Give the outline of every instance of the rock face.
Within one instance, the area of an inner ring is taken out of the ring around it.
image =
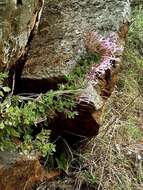
[[[34,0],[16,1],[5,1],[0,4],[2,9],[1,20],[1,32],[3,39],[0,44],[0,60],[1,58],[0,64],[3,67],[11,67],[24,52],[26,44],[29,48],[26,57],[25,64],[22,73],[20,87],[26,91],[27,89],[32,91],[37,87],[38,91],[40,86],[45,89],[51,88],[51,83],[55,85],[63,81],[65,76],[69,74],[76,66],[78,61],[86,55],[92,53],[92,54],[97,53],[100,55],[101,59],[99,64],[92,65],[90,71],[87,71],[87,76],[85,76],[86,86],[81,92],[77,99],[79,115],[74,121],[70,121],[71,126],[73,122],[72,132],[87,136],[92,136],[96,134],[100,125],[101,115],[104,109],[104,106],[114,87],[119,69],[119,64],[121,61],[121,57],[123,50],[124,40],[126,36],[128,28],[128,21],[130,13],[130,5],[128,0],[61,0],[45,0],[44,5],[42,0]],[[37,25],[39,21],[39,25],[37,33],[31,38],[32,31]],[[35,82],[35,86],[32,88],[33,82]],[[66,131],[68,129],[69,123],[65,129]],[[40,16],[43,5],[43,9],[41,17]]]
[[[123,51],[124,41],[128,28],[128,21],[130,14],[129,0],[45,0],[44,5],[42,0],[0,0],[0,69],[7,68],[11,68],[22,56],[26,51],[26,58],[24,67],[22,71],[21,81],[20,86],[26,91],[29,87],[32,93],[36,85],[38,90],[41,83],[43,89],[47,89],[51,87],[51,83],[56,84],[62,82],[65,76],[72,72],[76,66],[78,61],[87,54],[93,54],[97,53],[101,56],[99,64],[92,64],[90,70],[86,72],[85,80],[86,86],[76,97],[78,114],[74,119],[68,120],[62,116],[58,116],[53,123],[55,133],[61,133],[68,132],[71,139],[71,134],[81,136],[91,137],[97,134],[101,122],[102,114],[106,101],[111,94],[116,83],[121,57]],[[34,158],[23,157],[9,153],[0,153],[0,190],[25,190],[31,184],[43,177],[43,171],[38,160]],[[39,22],[37,33],[35,33],[37,26]],[[32,88],[31,84],[35,84]]]
[[[63,1],[55,0],[45,0],[45,3],[41,18],[39,27],[37,33],[32,41],[29,53],[28,54],[28,58],[25,65],[22,76],[23,79],[41,80],[43,79],[50,80],[55,79],[59,80],[66,75],[70,73],[75,66],[77,62],[88,50],[85,46],[84,41],[86,33],[90,31],[95,31],[101,33],[99,34],[108,35],[112,31],[119,32],[121,27],[127,22],[129,14],[129,7],[128,0],[110,0],[106,1],[96,0],[61,0]]]
[[[101,121],[101,115],[104,109],[104,106],[114,87],[119,69],[119,64],[121,61],[121,57],[123,50],[124,42],[128,29],[128,22],[130,14],[130,5],[128,0],[61,0],[45,0],[44,5],[42,0],[27,0],[23,1],[7,1],[1,5],[3,9],[2,14],[3,21],[1,25],[2,37],[0,48],[1,48],[0,65],[7,67],[11,67],[24,52],[26,44],[29,48],[26,54],[25,64],[22,73],[19,85],[22,90],[30,90],[32,93],[36,87],[39,92],[41,87],[43,91],[48,89],[63,81],[66,76],[73,71],[76,66],[78,61],[86,55],[90,53],[98,53],[101,58],[99,64],[93,64],[85,76],[86,88],[77,96],[77,100],[79,115],[73,120],[67,123],[63,128],[66,130],[70,130],[74,133],[87,136],[92,136],[97,134]],[[32,29],[33,31],[39,22],[39,26],[36,34],[31,39]],[[64,121],[59,121],[58,124],[60,123],[66,122],[64,117]],[[43,5],[43,9],[41,17],[40,16]],[[12,11],[8,12],[10,8]],[[71,125],[75,127],[68,127]]]
[[[38,91],[41,84],[43,89],[47,89],[51,87],[51,83],[57,84],[63,81],[65,76],[72,72],[81,58],[90,53],[98,53],[101,58],[99,64],[93,64],[85,77],[86,87],[77,97],[79,116],[73,122],[73,132],[88,136],[92,136],[96,134],[100,125],[101,115],[104,109],[104,106],[114,87],[119,69],[119,64],[123,50],[124,40],[126,36],[128,28],[128,22],[130,14],[130,6],[128,0],[108,0],[104,1],[100,0],[45,0],[44,5],[42,0],[8,1],[2,1],[1,6],[1,21],[0,62],[0,68],[6,67],[9,68],[26,52],[26,46],[29,47],[26,57],[25,64],[22,73],[20,87],[26,91],[28,87],[32,92],[35,87],[32,87],[31,84],[37,86]],[[39,22],[38,32],[33,37],[33,32],[38,24]],[[35,84],[31,82],[35,80]],[[38,87],[38,81],[40,85]]]
[[[50,88],[52,82],[60,83],[64,78],[67,75],[75,68],[78,61],[87,54],[92,53],[92,54],[96,53],[100,54],[101,58],[100,63],[91,66],[91,70],[87,72],[85,79],[87,86],[77,98],[79,115],[73,120],[66,123],[64,118],[59,120],[57,128],[64,131],[69,130],[76,134],[87,136],[92,136],[97,134],[101,121],[101,116],[107,99],[111,94],[117,79],[117,74],[119,70],[119,64],[121,61],[121,57],[123,50],[124,42],[128,29],[128,24],[130,13],[130,6],[128,0],[109,0],[105,1],[97,0],[72,0],[68,1],[66,0],[58,1],[46,0],[42,14],[37,34],[34,37],[31,43],[26,62],[23,70],[22,77],[23,82],[21,86],[31,89],[30,83],[34,80],[37,86],[39,81],[45,80],[49,82],[44,84]]]
[[[43,170],[40,164],[38,159],[34,156],[23,156],[16,153],[2,152],[0,152],[0,190],[28,190],[34,183],[39,181],[43,179],[44,175]]]
[[[18,1],[14,0],[1,0],[0,3],[0,69],[2,70],[5,68],[9,68],[13,65],[15,64],[15,63],[25,51],[25,47],[28,43],[31,32],[38,23],[38,20],[42,5],[42,0],[22,0]]]
[[[67,133],[69,132],[75,135],[80,135],[84,137],[91,137],[97,135],[102,119],[102,112],[104,111],[104,107],[107,100],[111,94],[113,90],[117,80],[117,76],[120,67],[119,63],[121,62],[121,57],[123,50],[123,44],[120,42],[123,42],[115,32],[110,34],[107,38],[103,38],[102,36],[95,32],[88,32],[86,38],[85,42],[85,47],[87,47],[89,53],[93,53],[98,52],[101,56],[99,64],[93,64],[85,77],[86,86],[76,98],[77,104],[78,116],[76,116],[74,120],[66,121],[65,123],[65,118],[63,119],[60,118],[57,122],[58,126],[54,126],[54,130],[56,130],[56,133],[66,132]]]

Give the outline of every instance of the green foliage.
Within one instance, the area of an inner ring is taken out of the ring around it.
[[[59,157],[56,158],[56,162],[57,164],[59,169],[63,171],[67,174],[68,174],[68,171],[70,166],[68,158],[64,153],[61,153]]]
[[[131,118],[129,118],[127,123],[123,124],[120,130],[120,133],[125,136],[123,137],[127,140],[125,141],[129,141],[129,143],[134,140],[135,141],[141,141],[143,137],[143,134],[141,130],[138,126],[137,120],[136,122]]]
[[[83,57],[79,60],[77,65],[73,72],[71,73],[67,76],[65,76],[66,84],[61,84],[59,85],[59,89],[63,90],[67,89],[65,90],[71,90],[84,88],[86,85],[85,77],[87,73],[87,71],[89,71],[92,64],[98,64],[98,62],[100,59],[100,58],[99,54],[95,54],[89,53]]]
[[[91,64],[95,63],[100,58],[95,54],[90,55],[86,56],[80,60],[78,64],[73,73],[65,77],[66,83],[59,85],[59,90],[55,91],[51,90],[44,94],[40,94],[36,99],[32,99],[28,98],[26,100],[19,96],[14,96],[11,94],[9,94],[10,88],[4,85],[5,80],[8,76],[8,73],[0,73],[0,83],[1,87],[0,94],[1,98],[0,111],[0,150],[15,148],[19,148],[23,151],[32,151],[34,148],[41,152],[43,156],[50,155],[55,151],[55,145],[51,144],[49,139],[50,135],[49,131],[43,129],[48,129],[48,125],[53,118],[59,113],[63,113],[67,118],[74,118],[76,114],[78,114],[75,110],[76,105],[75,100],[76,95],[81,92],[81,88],[83,88],[85,84],[84,80],[85,74],[89,68]],[[43,127],[41,127],[42,131],[34,139],[33,134],[39,124]],[[14,139],[16,138],[20,139],[22,145],[16,145]]]
[[[3,84],[5,80],[8,76],[8,73],[1,73],[0,71],[0,100],[3,96],[4,98],[4,93],[7,93],[11,91],[11,89],[7,86],[6,86]]]
[[[93,186],[96,186],[97,182],[97,180],[96,176],[89,171],[87,170],[88,171],[84,171],[83,174],[84,177],[86,182],[87,183]]]
[[[43,157],[48,156],[54,155],[52,154],[56,151],[55,146],[54,144],[50,143],[50,138],[49,140],[50,132],[49,130],[45,130],[41,129],[43,130],[37,135],[35,141],[34,139],[34,143],[35,149],[36,149],[42,153]]]
[[[69,98],[66,99],[61,91],[59,92],[55,91],[51,91],[43,95],[39,95],[38,99],[29,100],[26,102],[22,101],[19,97],[13,96],[10,102],[8,98],[5,99],[0,105],[1,116],[0,121],[0,148],[1,150],[9,148],[5,145],[5,141],[11,143],[12,137],[16,137],[21,139],[23,136],[32,135],[34,130],[36,130],[36,126],[40,123],[42,123],[44,128],[45,126],[46,128],[51,119],[55,116],[60,112],[65,113],[65,115],[69,118],[73,118],[75,114],[77,114],[78,113],[74,111],[75,104],[74,100]],[[40,144],[38,144],[39,149],[45,156],[45,149],[48,150],[48,146],[52,146],[49,144],[45,147],[44,145],[42,151]],[[49,137],[49,133],[47,133],[47,138]],[[35,138],[40,138],[39,136]]]
[[[143,88],[143,77],[140,76],[143,76],[143,55],[142,57],[143,51],[143,34],[142,30],[143,26],[143,11],[142,6],[136,6],[133,11],[133,14],[131,22],[129,29],[127,42],[126,44],[126,48],[124,54],[124,58],[125,62],[124,69],[125,71],[120,78],[119,83],[120,87],[121,87],[127,90],[129,92],[134,90],[131,89],[137,88],[139,87],[141,91]],[[129,72],[125,73],[127,69],[127,71]],[[137,91],[139,90],[137,89],[136,89]]]
[[[2,85],[4,80],[7,79],[8,75],[8,73],[6,72],[2,72],[4,73],[0,72],[0,84]]]

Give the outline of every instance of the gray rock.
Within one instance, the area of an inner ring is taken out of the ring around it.
[[[130,13],[130,8],[128,0],[67,0],[45,0],[45,3],[41,18],[39,27],[36,36],[33,38],[28,55],[28,58],[25,65],[22,76],[23,79],[28,79],[39,80],[44,79],[59,78],[63,77],[71,72],[82,55],[83,56],[89,50],[85,48],[84,40],[86,32],[91,31],[95,31],[105,36],[112,32],[119,32],[122,25],[128,21]]]
[[[93,136],[97,134],[102,120],[102,112],[104,111],[104,107],[108,98],[111,94],[117,81],[117,75],[119,71],[119,62],[121,62],[121,57],[123,50],[124,42],[128,29],[128,23],[130,15],[130,4],[128,0],[60,0],[62,1],[54,0],[46,0],[41,17],[37,34],[34,37],[32,41],[25,66],[22,75],[23,85],[27,79],[28,83],[35,79],[37,85],[37,81],[43,80],[61,82],[61,78],[63,78],[71,72],[81,58],[90,53],[94,54],[96,53],[100,54],[101,59],[98,65],[93,63],[90,70],[86,72],[85,80],[86,86],[77,98],[78,110],[79,115],[74,120],[66,121],[66,118],[56,121],[54,130],[58,133],[64,131],[69,131],[75,134],[86,136]]]
[[[27,0],[23,1],[9,0],[1,0],[0,3],[0,70],[3,70],[3,68],[10,68],[21,56],[25,51],[25,46],[27,45],[31,32],[34,28],[38,21],[38,16],[40,12],[42,5],[42,0]]]

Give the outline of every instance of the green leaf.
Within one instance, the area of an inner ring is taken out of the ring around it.
[[[9,129],[10,135],[12,135],[14,137],[20,137],[19,133],[13,128],[9,128],[8,131]]]
[[[0,91],[0,96],[3,97],[4,95],[2,91]]]
[[[5,91],[3,92],[10,92],[11,90],[9,87],[6,86],[4,87],[1,88]]]
[[[59,158],[56,158],[56,161],[59,169],[63,170],[64,172],[68,173],[69,165],[69,163],[65,155],[63,154],[61,154]]]

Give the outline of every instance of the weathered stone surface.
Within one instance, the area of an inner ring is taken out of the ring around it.
[[[86,54],[91,53],[99,53],[101,56],[100,64],[92,65],[90,71],[87,71],[87,75],[85,79],[87,86],[77,98],[79,115],[74,120],[66,121],[65,118],[60,117],[55,126],[56,132],[63,131],[69,131],[72,133],[77,135],[90,136],[97,134],[101,121],[101,116],[104,109],[104,106],[113,89],[117,79],[117,74],[119,71],[119,64],[121,61],[121,57],[123,50],[124,42],[128,29],[128,24],[130,13],[130,5],[128,0],[109,0],[105,1],[97,0],[80,0],[78,1],[74,0],[52,1],[45,1],[44,9],[42,14],[38,31],[33,39],[25,66],[23,72],[22,77],[23,81],[35,80],[36,81],[44,79],[48,81],[56,80],[56,83],[60,82],[62,78],[70,73],[76,65],[77,61]]]
[[[14,152],[0,152],[0,190],[30,190],[34,188],[36,182],[37,183],[38,183],[44,180],[48,181],[52,180],[58,176],[62,175],[61,174],[61,171],[56,169],[51,171],[47,169],[43,168],[39,160],[39,156],[35,154],[33,154],[25,155]]]
[[[40,163],[38,159],[34,156],[23,156],[16,153],[4,152],[0,152],[0,190],[28,190],[34,183],[42,180],[44,176],[44,172]]]
[[[66,75],[73,69],[80,57],[84,55],[88,50],[85,46],[84,41],[85,36],[86,32],[91,31],[95,31],[105,35],[110,33],[112,31],[119,31],[123,24],[127,22],[129,14],[129,5],[128,0],[109,0],[105,1],[99,0],[64,0],[60,1],[56,0],[45,0],[45,3],[41,18],[39,27],[38,31],[36,35],[32,41],[30,50],[28,54],[28,58],[22,74],[22,79],[29,79],[38,80],[45,79],[49,80],[53,78],[58,78],[59,80]]]
[[[38,22],[38,17],[39,17],[42,5],[42,0],[26,0],[22,1],[10,0],[1,0],[0,3],[0,71],[4,68],[9,68],[13,65],[14,65],[18,58],[23,54],[25,50],[25,46],[27,45],[31,32]]]

